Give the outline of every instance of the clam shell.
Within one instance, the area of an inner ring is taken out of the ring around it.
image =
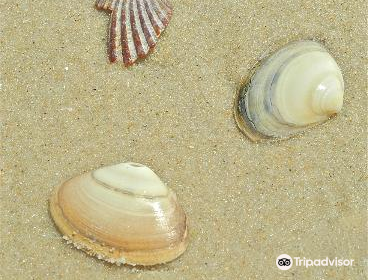
[[[333,58],[322,45],[314,41],[299,41],[290,44],[279,50],[261,62],[254,69],[250,76],[237,91],[235,101],[235,118],[240,130],[252,140],[256,141],[262,139],[285,139],[303,131],[309,127],[327,120],[341,110],[343,104],[344,84],[341,70]]]
[[[122,61],[127,66],[131,65],[139,58],[145,58],[148,54],[155,46],[159,37],[168,24],[172,14],[172,6],[167,1],[161,0],[97,0],[95,5],[99,9],[104,9],[110,11],[111,15],[109,33],[108,54],[110,62]]]
[[[50,200],[50,213],[56,225],[68,242],[91,255],[95,256],[111,263],[137,265],[154,265],[168,262],[176,258],[185,251],[187,244],[187,229],[185,213],[179,205],[175,194],[163,184],[159,177],[150,169],[143,165],[135,163],[124,163],[106,167],[72,178],[56,188]]]

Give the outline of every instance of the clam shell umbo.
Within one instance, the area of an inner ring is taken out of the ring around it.
[[[280,139],[287,138],[305,130],[309,126],[323,122],[341,110],[343,104],[344,84],[341,70],[333,58],[322,45],[314,41],[299,41],[288,45],[261,62],[254,68],[253,72],[237,92],[235,100],[235,119],[241,131],[254,141],[262,139]]]
[[[122,61],[127,66],[131,65],[139,58],[145,58],[148,54],[155,46],[159,37],[168,24],[172,14],[172,6],[166,0],[97,0],[95,5],[99,9],[107,10],[111,12],[108,47],[108,53],[110,62]]]
[[[179,205],[175,194],[163,184],[159,177],[150,169],[143,165],[135,163],[125,163],[106,167],[72,178],[57,187],[50,200],[50,213],[56,225],[67,240],[79,249],[83,250],[89,254],[109,262],[119,264],[142,265],[154,265],[168,262],[176,258],[185,251],[187,244],[187,229],[185,213]]]

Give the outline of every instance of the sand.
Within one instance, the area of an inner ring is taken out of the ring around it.
[[[92,1],[44,1],[15,0],[1,2],[0,34],[1,58],[0,92],[1,98],[1,146],[0,279],[294,279],[363,279],[366,272],[367,238],[366,230],[367,90],[367,64],[366,1],[322,0],[307,1],[281,0],[246,1],[172,0],[175,10],[173,19],[154,52],[148,59],[129,69],[107,63],[106,48],[108,14],[94,9]],[[189,220],[190,244],[184,255],[169,264],[149,269],[113,266],[88,256],[66,244],[54,226],[48,212],[48,199],[54,187],[66,179],[101,166],[126,161],[139,162],[150,166],[177,194]],[[346,83],[346,91],[343,110],[338,116],[298,137],[285,141],[254,144],[241,134],[235,124],[232,113],[235,89],[257,60],[288,41],[307,38],[320,38],[341,67]],[[338,257],[355,260],[352,267],[293,267],[287,271],[280,271],[275,264],[276,257],[283,253],[313,259]]]

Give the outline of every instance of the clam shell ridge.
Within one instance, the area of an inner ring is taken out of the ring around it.
[[[286,46],[259,63],[245,82],[237,91],[235,102],[235,118],[240,130],[252,140],[256,141],[262,139],[285,139],[303,131],[310,126],[323,122],[340,111],[343,105],[344,83],[341,70],[333,58],[322,45],[314,41],[297,41]]]
[[[185,213],[179,205],[175,194],[163,184],[159,177],[150,169],[143,165],[135,163],[124,163],[116,165],[105,167],[96,170],[70,179],[56,188],[50,200],[50,213],[56,225],[69,243],[91,255],[111,263],[137,265],[154,265],[168,262],[176,258],[185,251],[187,244],[187,229]]]
[[[111,11],[108,46],[108,54],[110,62],[122,61],[127,66],[131,65],[139,58],[145,58],[148,54],[155,46],[161,34],[167,26],[172,15],[172,7],[170,3],[164,0],[97,0],[95,4],[96,8]]]

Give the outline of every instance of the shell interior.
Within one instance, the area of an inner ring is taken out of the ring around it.
[[[300,41],[288,45],[261,62],[254,70],[244,85],[238,90],[235,102],[235,118],[240,129],[254,141],[264,138],[287,138],[305,130],[309,126],[323,122],[341,110],[343,101],[344,83],[340,68],[330,54],[319,43],[312,41]]]

